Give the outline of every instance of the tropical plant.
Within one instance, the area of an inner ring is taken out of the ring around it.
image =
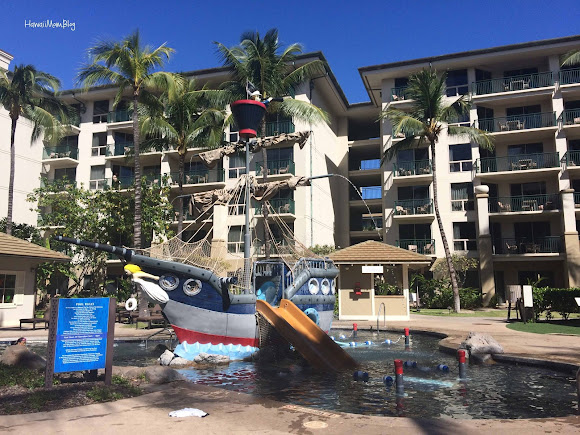
[[[6,72],[0,69],[0,103],[8,112],[11,120],[10,141],[10,167],[6,229],[7,234],[12,234],[13,222],[13,212],[15,165],[15,138],[18,119],[22,116],[30,120],[33,126],[31,137],[31,144],[43,134],[43,140],[48,143],[56,143],[63,133],[61,121],[66,124],[68,116],[68,110],[65,105],[56,98],[55,94],[60,86],[60,82],[56,77],[36,69],[33,65],[26,65],[22,64],[14,67],[13,71]]]
[[[143,143],[143,147],[151,147],[157,149],[173,149],[177,151],[179,156],[179,173],[178,177],[179,191],[178,195],[179,201],[177,236],[182,239],[184,202],[183,188],[185,160],[188,149],[198,147],[209,149],[222,145],[224,129],[228,119],[225,109],[227,98],[224,91],[203,88],[199,90],[195,80],[184,80],[177,85],[172,95],[166,92],[161,95],[159,106],[143,106],[141,128],[146,138]]]
[[[576,50],[578,51],[572,51],[565,54],[560,58],[561,66],[570,66],[579,65],[580,63],[580,50]]]
[[[382,112],[379,119],[392,121],[393,129],[393,135],[403,134],[405,138],[399,142],[393,143],[385,150],[382,161],[390,161],[400,150],[420,147],[428,144],[431,151],[433,178],[433,200],[435,213],[442,240],[454,297],[454,308],[456,312],[460,312],[460,299],[456,273],[440,213],[438,199],[436,156],[437,146],[440,136],[445,130],[449,136],[465,136],[472,142],[478,144],[481,148],[493,149],[493,139],[485,132],[476,128],[454,125],[449,125],[468,112],[470,105],[468,97],[464,95],[449,101],[444,96],[446,85],[446,74],[438,75],[434,69],[424,69],[409,77],[406,99],[411,100],[409,111],[400,110],[389,105]]]
[[[132,119],[133,125],[135,188],[134,194],[135,202],[133,228],[133,246],[139,250],[142,246],[142,194],[140,152],[140,136],[138,110],[140,104],[155,104],[154,94],[163,91],[171,92],[179,80],[178,76],[171,73],[155,70],[163,66],[174,50],[164,44],[154,49],[149,46],[142,46],[139,31],[137,30],[120,41],[98,41],[95,45],[87,50],[92,63],[83,66],[79,72],[77,78],[86,88],[102,84],[113,84],[118,88],[113,105],[114,109],[121,102],[126,93],[130,92],[132,103]]]
[[[231,68],[233,73],[233,80],[224,84],[224,88],[228,90],[235,99],[247,97],[248,90],[255,88],[261,95],[262,100],[275,99],[268,104],[267,112],[271,114],[278,114],[314,124],[328,122],[328,116],[323,110],[309,102],[287,97],[294,95],[296,87],[306,81],[326,73],[326,67],[324,61],[316,60],[296,65],[297,56],[302,52],[302,45],[294,43],[283,48],[278,37],[278,30],[274,28],[267,31],[263,39],[257,31],[244,32],[241,36],[239,45],[229,48],[219,42],[215,42],[219,54],[224,65]],[[266,259],[270,257],[270,232],[265,228],[265,241],[264,246]],[[263,163],[263,180],[267,181],[267,152],[263,147],[262,151]],[[268,208],[265,204],[262,208],[264,219],[264,225],[267,226]],[[265,134],[266,121],[264,117],[261,130]]]

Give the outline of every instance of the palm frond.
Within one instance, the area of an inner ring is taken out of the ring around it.
[[[476,143],[482,148],[489,150],[492,150],[494,147],[494,142],[493,137],[486,132],[477,128],[460,126],[451,126],[451,125],[447,127],[449,136],[465,136],[469,138],[470,142]]]
[[[110,69],[103,65],[96,64],[82,66],[77,75],[77,81],[87,89],[93,86],[109,84],[121,85],[124,81],[129,85],[129,80],[117,72]]]
[[[297,85],[303,82],[308,79],[311,79],[318,76],[324,75],[327,73],[326,64],[321,60],[315,60],[308,63],[297,68],[285,77],[283,83],[283,87],[286,89]]]
[[[305,101],[289,98],[280,103],[280,112],[289,117],[316,125],[316,124],[329,123],[330,121],[329,115],[325,111],[318,107]]]
[[[381,165],[385,162],[391,161],[397,154],[400,151],[413,148],[417,148],[422,142],[422,138],[418,139],[412,136],[410,136],[396,143],[392,142],[390,146],[384,150],[383,156],[381,159]]]
[[[561,66],[570,66],[579,65],[580,63],[580,50],[576,51],[572,51],[565,54],[560,58]]]

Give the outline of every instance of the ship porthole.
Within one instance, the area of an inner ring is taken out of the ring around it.
[[[186,295],[191,296],[195,296],[200,293],[200,292],[202,288],[202,284],[200,280],[193,279],[189,279],[183,283],[183,291]]]
[[[172,291],[176,289],[178,287],[179,283],[179,279],[177,276],[170,274],[166,274],[168,275],[162,275],[159,279],[159,284],[163,290],[168,291]]]
[[[319,284],[317,280],[313,278],[308,282],[308,288],[309,292],[313,295],[317,294],[319,290]]]
[[[309,308],[304,311],[304,314],[318,326],[320,325],[320,316],[317,310],[313,308]]]
[[[336,280],[333,280],[331,283],[331,290],[332,294],[335,294],[336,290]]]
[[[321,286],[322,292],[324,295],[328,295],[331,289],[331,287],[330,283],[328,279],[323,279],[321,283]]]

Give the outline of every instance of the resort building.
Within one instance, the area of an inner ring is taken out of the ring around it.
[[[506,286],[544,277],[546,286],[580,286],[580,253],[576,210],[580,210],[580,128],[580,68],[560,68],[560,55],[580,48],[580,35],[365,67],[358,69],[371,101],[349,104],[331,70],[296,89],[296,98],[307,100],[329,112],[330,125],[309,125],[290,119],[267,119],[265,136],[302,131],[312,131],[303,147],[288,143],[268,149],[268,175],[270,182],[294,176],[338,175],[313,181],[311,186],[285,192],[270,201],[273,237],[278,246],[288,242],[282,238],[283,228],[290,229],[301,246],[332,245],[343,248],[367,240],[375,240],[432,257],[436,261],[445,255],[433,207],[433,162],[428,146],[401,152],[391,161],[381,162],[383,151],[402,138],[394,136],[390,121],[377,122],[380,112],[389,105],[406,111],[411,105],[405,93],[409,75],[428,67],[447,73],[446,99],[468,94],[473,104],[469,114],[456,123],[477,127],[490,133],[496,145],[493,151],[482,150],[466,138],[441,135],[436,160],[439,205],[451,252],[478,258],[480,269],[468,279],[483,290],[485,303],[495,295],[503,301]],[[43,183],[67,178],[90,189],[130,189],[134,172],[132,158],[132,126],[127,101],[112,109],[116,88],[106,86],[85,90],[64,91],[63,99],[79,109],[78,124],[69,126],[69,134],[59,146],[24,152],[30,144],[19,144],[20,154],[41,161]],[[187,153],[184,186],[186,194],[234,186],[245,169],[245,155],[231,155],[214,169],[205,168],[199,158],[199,148]],[[175,150],[143,152],[141,161],[144,174],[151,183],[170,182],[172,204],[178,192],[178,158]],[[227,225],[228,251],[233,257],[243,255],[243,210]],[[230,77],[226,67],[187,72],[201,84],[218,85]],[[186,212],[184,239],[201,239],[211,230],[211,220],[198,221]],[[255,254],[263,255],[263,217],[260,207],[250,208]],[[264,170],[261,152],[252,155],[250,173],[260,179]],[[325,58],[319,52],[301,55],[296,63]],[[20,198],[15,201],[17,213],[25,213],[31,207]],[[19,167],[20,183],[34,183],[31,176]],[[225,135],[232,143],[239,139],[234,127]],[[8,135],[2,118],[0,134]],[[28,220],[15,213],[15,221]]]

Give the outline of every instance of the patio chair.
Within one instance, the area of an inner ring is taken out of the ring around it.
[[[416,213],[419,214],[428,214],[429,212],[430,204],[424,204],[422,205],[417,207],[416,209]]]
[[[507,212],[511,211],[511,205],[509,204],[503,204],[502,202],[498,201],[498,208],[500,212]]]
[[[417,252],[418,248],[417,245],[414,245],[410,244],[407,249],[412,252],[418,253]]]
[[[395,208],[397,216],[398,215],[408,215],[409,210],[401,206],[396,206]]]
[[[432,255],[434,254],[433,245],[432,243],[429,243],[424,246],[424,255]]]
[[[508,254],[517,253],[518,251],[518,249],[517,244],[508,242],[506,242],[506,250]]]
[[[283,167],[280,167],[279,170],[279,174],[287,174],[289,171],[289,167],[287,166]]]
[[[290,208],[291,204],[289,203],[288,203],[281,205],[279,208],[279,212],[280,214],[285,213],[290,213]]]

